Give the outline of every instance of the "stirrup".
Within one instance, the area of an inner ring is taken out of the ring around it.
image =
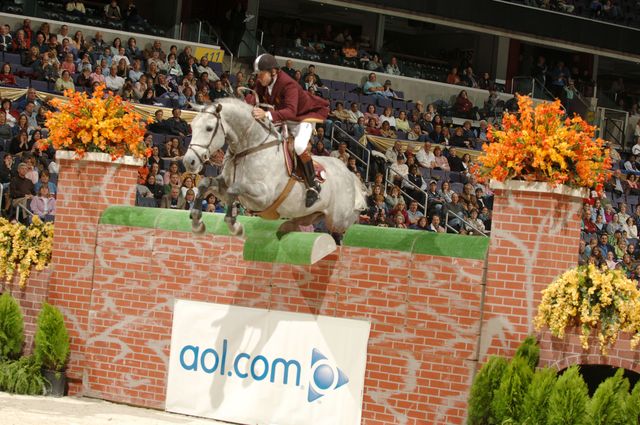
[[[319,195],[320,189],[319,185],[316,185],[316,187],[309,187],[306,192],[305,202],[305,206],[308,208],[312,206],[319,199]]]

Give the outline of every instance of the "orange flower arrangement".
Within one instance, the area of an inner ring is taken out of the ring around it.
[[[601,192],[606,180],[610,177],[611,159],[602,139],[594,137],[595,127],[590,125],[577,115],[572,118],[562,118],[566,115],[558,99],[553,103],[544,102],[533,108],[531,99],[526,96],[518,96],[519,115],[505,113],[502,120],[502,128],[488,127],[488,139],[491,143],[483,145],[484,153],[477,158],[480,165],[476,167],[475,172],[481,178],[487,178],[503,181],[508,179],[546,182],[554,185],[563,184],[576,188],[589,188]]]
[[[105,85],[97,86],[91,98],[86,93],[69,90],[64,91],[65,100],[55,99],[50,102],[59,111],[46,113],[46,126],[49,130],[49,136],[46,142],[40,145],[41,149],[45,150],[50,142],[56,150],[71,150],[76,152],[79,159],[87,152],[102,152],[109,153],[114,160],[125,155],[131,155],[138,158],[150,157],[151,151],[143,142],[146,126],[140,114],[134,111],[132,105],[118,96],[114,96],[109,91],[105,97]]]

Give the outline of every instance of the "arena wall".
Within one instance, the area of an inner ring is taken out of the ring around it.
[[[137,165],[133,162],[112,163],[74,160],[62,154],[53,259],[49,272],[35,273],[23,290],[7,284],[4,288],[16,294],[25,309],[30,335],[39,303],[45,298],[63,310],[72,338],[72,357],[68,372],[71,379],[70,393],[159,409],[164,408],[173,303],[176,298],[322,315],[369,320],[372,326],[368,349],[363,412],[363,424],[464,424],[468,389],[478,367],[491,354],[511,355],[524,336],[535,332],[531,325],[542,290],[556,275],[575,264],[579,229],[578,214],[581,193],[528,185],[497,186],[491,240],[484,238],[358,226],[352,226],[338,250],[313,265],[289,264],[292,255],[265,255],[282,244],[268,223],[252,217],[241,218],[247,229],[262,230],[260,245],[249,233],[247,241],[229,236],[220,215],[204,214],[208,232],[200,236],[192,235],[187,211],[133,208]],[[541,332],[542,364],[562,368],[574,363],[607,364],[637,370],[635,355],[622,340],[608,358],[582,352],[574,337],[561,342]]]

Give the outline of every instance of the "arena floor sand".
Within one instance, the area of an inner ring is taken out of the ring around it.
[[[159,411],[116,404],[94,399],[67,397],[61,398],[24,396],[11,395],[0,391],[0,425],[7,425],[158,425],[228,425],[230,424],[216,421],[168,413]]]

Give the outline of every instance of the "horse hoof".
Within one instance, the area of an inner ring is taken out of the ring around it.
[[[236,223],[236,217],[230,216],[225,216],[224,221],[230,226],[234,226]]]
[[[192,209],[190,212],[190,219],[193,221],[200,221],[200,220],[202,216],[202,211],[197,209]]]

